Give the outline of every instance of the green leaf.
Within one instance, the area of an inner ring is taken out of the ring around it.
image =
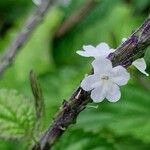
[[[61,140],[57,143],[56,144],[53,149],[54,150],[64,150],[65,147],[65,150],[89,150],[97,148],[100,150],[105,150],[103,149],[111,150],[111,147],[114,145],[110,142],[107,142],[106,138],[101,137],[97,134],[94,134],[90,132],[85,132],[82,130],[76,130],[72,131],[68,131],[68,133],[65,133]]]
[[[147,13],[149,11],[148,7],[149,9],[150,3],[150,1],[148,0],[137,0],[139,1],[135,0],[132,0],[133,6],[134,7],[135,7],[136,12],[138,15],[142,13],[142,11],[146,11],[147,8],[148,10],[147,9]]]
[[[150,144],[146,144],[141,141],[141,140],[134,139],[133,137],[127,135],[125,136],[118,136],[109,131],[104,130],[100,133],[98,133],[86,132],[80,129],[78,130],[69,130],[68,133],[65,133],[59,142],[55,144],[53,150],[64,150],[65,147],[65,150],[145,150],[150,148]]]
[[[145,142],[150,142],[150,122],[149,115],[150,117],[150,112],[149,105],[150,107],[150,102],[149,97],[150,99],[150,93],[141,88],[141,87],[129,85],[123,88],[122,89],[122,97],[120,101],[116,103],[111,103],[104,101],[105,102],[99,104],[99,109],[97,109],[87,108],[80,116],[78,120],[77,128],[82,128],[86,131],[99,132],[104,128],[107,128],[112,131],[116,134],[121,136],[124,135],[128,134]]]
[[[16,91],[15,90],[11,90],[1,89],[0,92],[0,136],[1,138],[10,139],[19,139],[25,137],[31,137],[33,133],[32,133],[35,123],[35,115],[34,113],[32,101],[31,101],[27,98]]]

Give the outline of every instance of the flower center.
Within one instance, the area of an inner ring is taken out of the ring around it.
[[[107,76],[102,76],[101,79],[104,80],[108,80],[110,78]]]

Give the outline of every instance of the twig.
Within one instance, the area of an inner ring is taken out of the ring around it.
[[[38,143],[34,146],[32,150],[49,150],[53,145],[61,136],[66,130],[70,125],[76,123],[77,115],[78,117],[79,113],[85,109],[87,104],[91,102],[90,97],[90,93],[85,91],[80,87],[72,94],[72,95],[68,102],[64,101],[52,124],[44,134]],[[142,25],[139,29],[138,29],[129,37],[127,41],[120,45],[115,52],[110,54],[108,57],[112,62],[113,66],[121,65],[125,67],[127,67],[131,65],[134,60],[141,57],[145,54],[145,50],[150,44],[150,18],[148,18]]]
[[[67,33],[75,26],[92,10],[93,10],[98,2],[99,1],[93,0],[88,0],[83,6],[72,14],[67,20],[63,22],[57,30],[55,34],[54,38],[59,38],[66,34]]]
[[[0,61],[0,75],[2,75],[7,68],[12,64],[13,60],[17,54],[24,45],[31,35],[35,29],[37,27],[44,17],[49,9],[50,8],[55,4],[53,3],[57,1],[55,0],[43,0],[40,6],[38,6],[35,12],[28,18],[26,23],[22,30],[4,53],[1,58]]]

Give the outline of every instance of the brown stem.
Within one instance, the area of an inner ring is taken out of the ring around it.
[[[49,9],[50,8],[55,4],[53,3],[57,1],[55,0],[43,0],[40,6],[38,6],[35,12],[28,18],[26,23],[22,30],[4,53],[1,58],[0,61],[0,75],[2,75],[7,68],[12,64],[13,60],[17,54],[24,45],[31,35],[35,29],[37,27],[44,17]]]
[[[49,150],[53,145],[61,136],[66,130],[70,125],[76,123],[77,115],[78,117],[79,113],[85,109],[87,104],[91,102],[90,97],[90,93],[85,91],[80,87],[72,94],[72,95],[68,102],[64,101],[52,124],[44,134],[38,143],[34,146],[32,150]],[[148,18],[142,25],[142,26],[135,31],[128,39],[128,40],[119,46],[115,52],[110,54],[108,57],[112,62],[113,66],[121,65],[125,67],[127,67],[131,65],[134,60],[141,57],[145,54],[145,50],[150,44],[150,19]]]
[[[93,10],[98,2],[99,1],[93,0],[88,0],[80,9],[76,11],[61,25],[60,26],[57,30],[55,34],[55,37],[53,38],[59,38],[66,34],[67,33],[75,26],[92,10]]]

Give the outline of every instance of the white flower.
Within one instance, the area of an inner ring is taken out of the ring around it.
[[[145,58],[140,58],[136,60],[132,63],[140,72],[141,72],[147,76],[149,76],[149,74],[145,71],[146,69],[146,63],[144,59]]]
[[[146,69],[146,63],[144,59],[145,58],[140,58],[136,60],[131,64],[133,65],[141,72],[147,76],[149,76],[149,74],[145,71]],[[122,43],[123,43],[128,39],[124,38],[122,39]]]
[[[81,83],[81,87],[86,91],[91,91],[91,99],[95,102],[97,103],[102,101],[106,98],[111,102],[115,102],[119,100],[121,96],[121,94],[119,86],[126,85],[130,77],[130,75],[123,66],[118,66],[113,68],[111,61],[105,58],[101,59],[95,59],[92,64],[92,65],[94,69],[94,74],[89,76],[85,77]]]
[[[89,57],[100,58],[100,57],[104,58],[105,56],[105,58],[112,52],[114,52],[114,49],[110,49],[110,47],[105,43],[103,42],[101,43],[95,47],[94,47],[91,45],[83,46],[84,51],[77,51],[76,53],[80,55],[85,57]]]

